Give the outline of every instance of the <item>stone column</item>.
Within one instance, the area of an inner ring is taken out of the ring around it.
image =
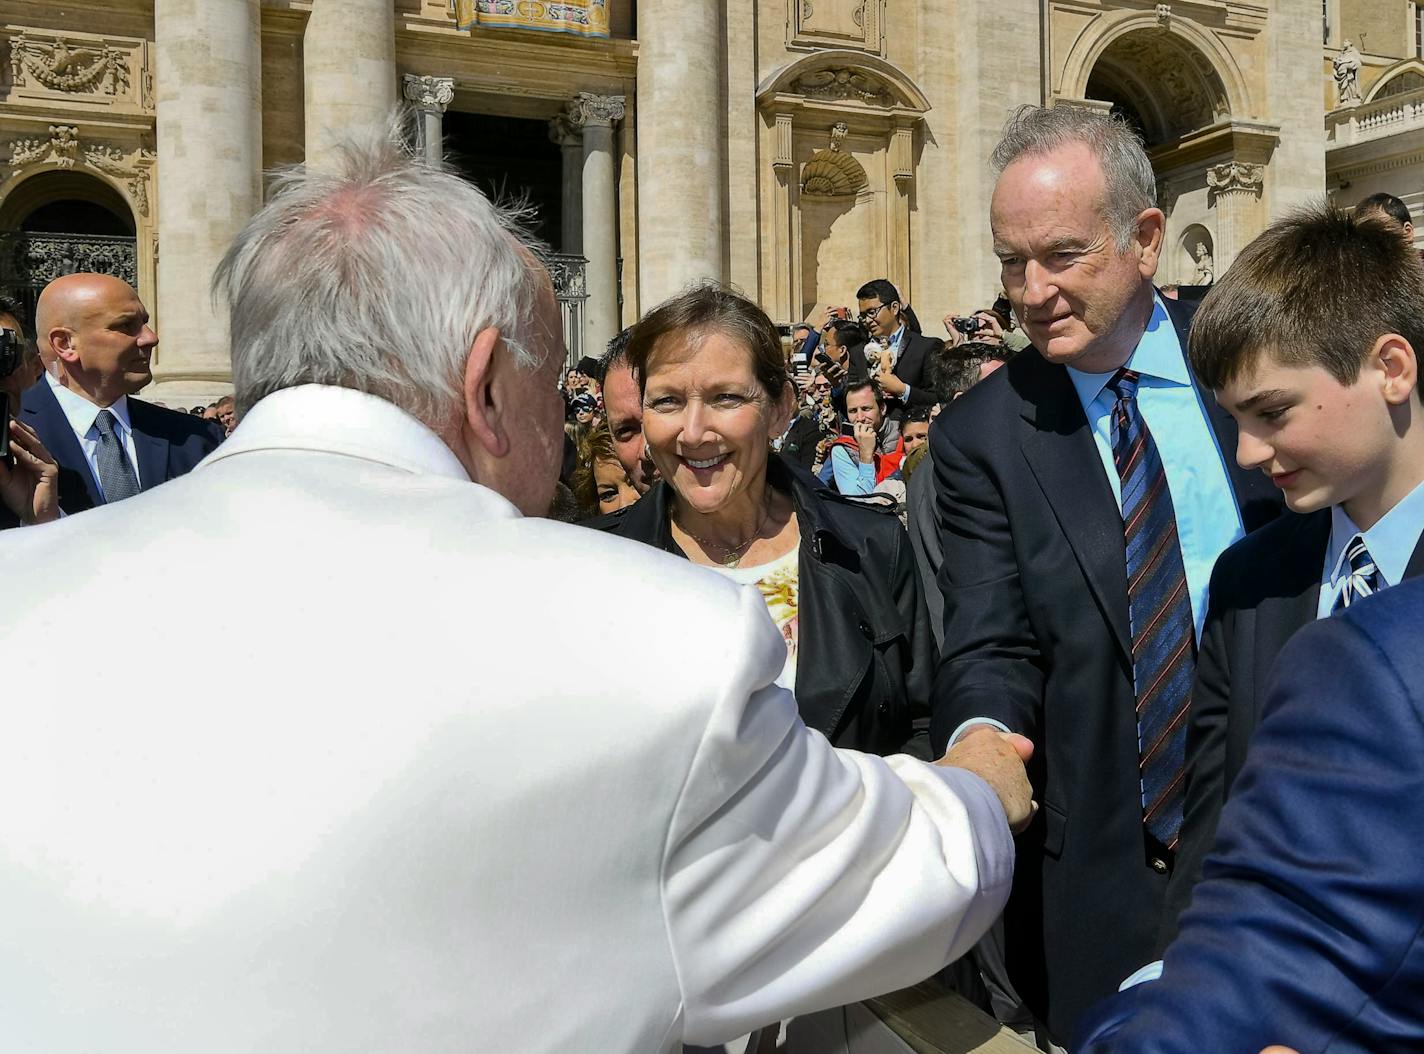
[[[419,118],[417,129],[417,149],[428,162],[437,163],[443,159],[443,115],[454,96],[453,79],[405,74],[402,80],[404,97],[415,109]]]
[[[1260,230],[1259,204],[1264,184],[1264,165],[1239,161],[1231,161],[1209,167],[1206,175],[1209,193],[1209,203],[1216,216],[1216,231],[1214,261],[1218,280],[1231,264],[1235,256]]]
[[[398,100],[394,53],[394,5],[391,0],[313,0],[303,40],[305,103],[305,159],[310,166],[326,166],[333,161],[335,145],[344,138],[370,128],[384,126]]]
[[[641,0],[637,8],[639,55],[637,88],[640,300],[645,311],[696,281],[724,279],[724,233],[723,192],[726,176],[722,121],[722,62],[719,43],[723,36],[721,0],[687,3],[680,0]],[[752,237],[754,232],[740,230],[738,237]]]
[[[584,354],[599,356],[619,329],[617,270],[617,224],[616,169],[613,148],[613,123],[624,118],[625,101],[623,96],[604,96],[580,92],[568,110],[570,122],[582,130],[583,159],[582,172],[582,251],[587,260],[586,279],[587,297],[584,310]]]
[[[158,305],[152,305],[162,338],[154,366],[156,384],[145,396],[174,404],[208,401],[229,388],[231,374],[225,304],[214,310],[209,290],[214,270],[233,239],[261,203],[261,58],[259,0],[154,0],[155,61],[162,74],[156,78],[158,259],[157,268]]]
[[[562,113],[549,121],[549,139],[561,147],[562,165],[561,235],[560,252],[573,255],[582,254],[582,234],[583,136],[579,128],[575,126],[567,113]]]

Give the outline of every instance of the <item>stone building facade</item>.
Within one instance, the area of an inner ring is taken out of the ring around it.
[[[529,190],[565,291],[570,343],[595,351],[622,325],[690,281],[730,281],[760,301],[778,322],[791,322],[847,302],[867,277],[890,276],[934,333],[943,314],[986,305],[999,288],[988,229],[989,152],[1009,111],[1023,102],[1115,109],[1139,128],[1151,152],[1168,221],[1163,282],[1192,283],[1205,253],[1216,274],[1273,214],[1331,189],[1347,203],[1409,171],[1415,205],[1424,66],[1406,54],[1407,28],[1389,0],[1175,0],[625,0],[606,0],[607,38],[478,26],[463,32],[446,0],[0,0],[0,284],[39,283],[49,272],[82,265],[126,270],[153,312],[162,338],[152,395],[175,404],[211,397],[227,384],[226,334],[207,292],[213,268],[229,240],[262,201],[264,171],[283,164],[325,164],[343,130],[383,120],[399,99],[418,109],[425,149],[442,143],[470,175],[494,189]],[[1337,5],[1338,32],[1365,37],[1359,104],[1337,106],[1329,18]]]

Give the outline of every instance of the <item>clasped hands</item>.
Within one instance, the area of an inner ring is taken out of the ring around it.
[[[1018,834],[1027,828],[1038,811],[1038,803],[1032,800],[1032,789],[1027,776],[1025,764],[1033,755],[1034,747],[1030,740],[1020,734],[1003,732],[991,725],[979,724],[968,729],[936,764],[965,769],[983,778],[999,797],[1012,832]]]

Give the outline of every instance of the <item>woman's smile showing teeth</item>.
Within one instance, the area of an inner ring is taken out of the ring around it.
[[[720,464],[731,455],[725,453],[703,460],[698,460],[690,458],[683,458],[691,468],[698,469],[710,469]]]

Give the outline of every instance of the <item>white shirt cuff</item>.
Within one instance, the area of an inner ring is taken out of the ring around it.
[[[1122,982],[1119,987],[1118,992],[1125,991],[1139,984],[1160,979],[1163,968],[1163,960],[1158,960],[1139,969]]]
[[[967,720],[957,727],[950,738],[948,746],[952,748],[962,735],[973,725],[986,724],[1006,733],[1012,731],[1002,723],[988,717],[975,717]]]

